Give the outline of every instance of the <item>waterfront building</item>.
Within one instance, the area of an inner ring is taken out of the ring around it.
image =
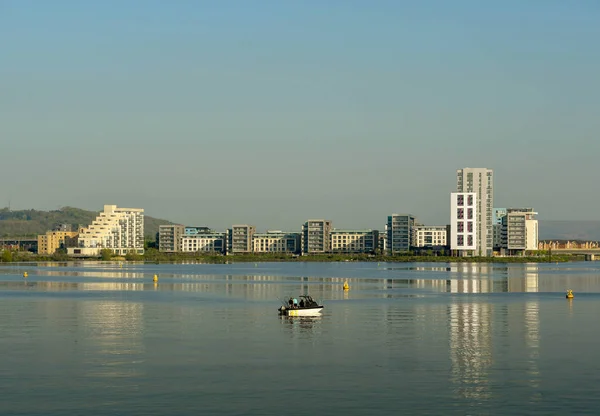
[[[202,226],[204,227],[198,227],[186,226],[184,230],[184,234],[187,235],[191,235],[204,234],[213,232],[213,230],[212,230],[208,227]]]
[[[327,253],[331,251],[331,245],[330,234],[332,230],[332,221],[328,220],[319,219],[315,220],[309,220],[303,224],[302,231],[302,252],[308,254],[316,254]]]
[[[47,231],[46,234],[38,235],[37,239],[38,247],[37,254],[47,255],[51,255],[60,249],[67,249],[70,247],[77,247],[78,232],[70,231],[54,230],[52,231]]]
[[[387,232],[379,232],[378,230],[378,235],[377,252],[383,254],[383,253],[387,253]]]
[[[243,225],[233,225],[231,229],[227,230],[227,253],[235,254],[236,253],[248,253],[253,251],[252,242],[253,236],[256,230],[255,226],[245,224]]]
[[[182,225],[171,224],[167,225],[159,225],[158,242],[159,252],[176,252],[180,251],[181,247],[181,238],[185,233],[185,228],[187,228]]]
[[[331,242],[330,244],[332,253],[375,253],[377,249],[379,240],[379,232],[376,230],[339,230],[333,229],[330,234]]]
[[[507,208],[493,208],[493,247],[494,251],[499,251],[502,247],[502,219],[507,213]]]
[[[223,232],[216,232],[207,228],[206,230],[193,234],[185,234],[180,237],[180,242],[179,251],[184,252],[225,253],[227,244],[227,233]]]
[[[416,218],[411,214],[393,214],[389,216],[386,226],[387,240],[387,249],[389,254],[404,252],[408,252],[413,245],[413,230],[416,223]]]
[[[466,193],[458,192],[456,193],[451,193],[451,203],[450,248],[456,256],[469,256],[478,255],[477,246],[478,225],[476,219],[478,215],[477,193]]]
[[[538,250],[538,222],[535,218],[536,212],[531,208],[508,208],[506,214],[502,219],[502,249],[505,250],[505,254],[512,255],[524,254],[525,251]]]
[[[99,256],[102,249],[110,249],[115,255],[124,255],[132,252],[138,254],[144,254],[144,210],[139,208],[119,208],[115,205],[105,205],[103,210],[89,226],[81,228],[79,232],[78,243],[77,247],[73,248],[68,248],[68,254],[78,256]]]
[[[301,233],[295,232],[272,231],[272,230],[265,233],[255,233],[252,240],[253,252],[258,253],[299,253],[301,250]]]
[[[493,194],[493,170],[486,168],[465,168],[457,170],[457,193],[475,193],[477,197],[477,210],[476,226],[477,232],[475,244],[476,244],[476,254],[482,256],[491,256],[493,253],[493,228],[492,224]]]
[[[448,243],[448,226],[431,226],[419,224],[414,226],[413,231],[413,242],[412,246],[421,248],[424,247],[445,247]]]

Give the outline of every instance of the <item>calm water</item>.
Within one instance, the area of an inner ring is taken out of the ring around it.
[[[589,263],[530,265],[464,265],[365,263],[273,263],[218,265],[49,264],[0,266],[0,414],[15,415],[176,415],[293,415],[500,414],[600,414],[600,324],[600,264]],[[326,304],[322,318],[278,318],[279,299],[305,291]],[[345,294],[340,288],[346,278],[352,289]],[[575,300],[565,300],[564,293],[573,288]],[[152,284],[152,275],[159,274],[159,284]]]

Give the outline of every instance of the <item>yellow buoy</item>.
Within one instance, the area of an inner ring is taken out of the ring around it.
[[[571,299],[575,297],[574,296],[572,292],[573,291],[569,289],[567,292],[566,297],[567,299]]]
[[[23,275],[24,278],[27,278],[28,277],[28,273],[26,272],[24,272]]]
[[[158,280],[158,276],[155,274],[153,278],[153,282],[157,282]]]
[[[350,288],[347,281],[345,281],[343,285],[343,290],[346,291],[350,289]]]

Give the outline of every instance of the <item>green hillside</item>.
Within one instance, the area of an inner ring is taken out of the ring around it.
[[[29,210],[24,210],[12,211],[7,208],[0,209],[0,237],[31,237],[36,236],[54,228],[58,224],[71,224],[74,231],[80,226],[87,226],[95,219],[99,212],[91,211],[70,207],[65,207],[58,210],[49,211]],[[169,221],[144,216],[144,229],[146,238],[154,239],[158,231],[159,225],[170,224]]]

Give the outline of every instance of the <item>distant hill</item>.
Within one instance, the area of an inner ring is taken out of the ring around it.
[[[65,207],[58,210],[49,211],[29,210],[25,210],[11,211],[7,208],[0,209],[0,237],[25,237],[36,236],[54,228],[58,224],[71,224],[74,231],[80,226],[87,226],[96,218],[99,212],[91,211],[70,207]],[[159,225],[171,224],[171,222],[164,220],[146,216],[144,218],[144,227],[145,237],[154,239],[158,231]]]
[[[600,221],[565,221],[539,220],[539,240],[571,240],[600,241]]]

